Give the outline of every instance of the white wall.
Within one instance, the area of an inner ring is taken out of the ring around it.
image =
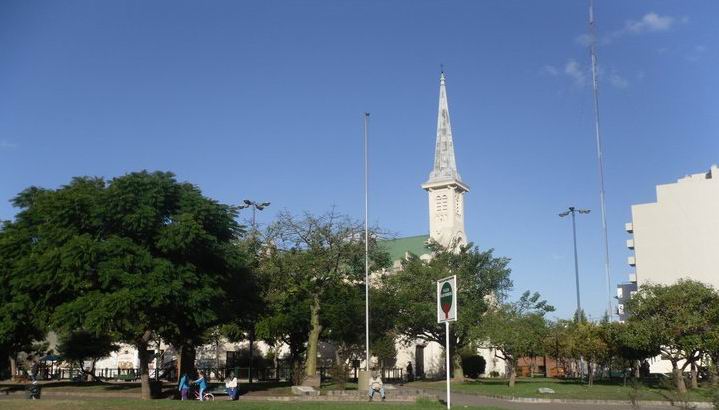
[[[681,179],[676,183],[657,186],[657,202],[632,206],[632,218],[636,274],[639,287],[644,283],[650,282],[664,284],[671,284],[682,278],[688,278],[707,283],[719,289],[719,168],[714,165],[708,173],[696,174]]]

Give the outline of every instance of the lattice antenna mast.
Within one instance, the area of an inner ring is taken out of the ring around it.
[[[603,146],[601,137],[598,93],[597,66],[597,35],[596,24],[594,16],[594,4],[593,0],[589,0],[589,24],[590,46],[592,77],[593,99],[595,126],[595,132],[597,151],[597,157],[599,174],[600,192],[601,217],[602,221],[604,245],[604,258],[607,294],[607,315],[610,319],[613,313],[612,308],[611,293],[611,280],[607,224],[604,179]]]

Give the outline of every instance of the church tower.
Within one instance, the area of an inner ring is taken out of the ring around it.
[[[442,71],[440,78],[440,89],[434,166],[427,181],[422,186],[428,193],[429,203],[430,237],[442,245],[447,246],[466,243],[464,224],[464,193],[469,191],[469,187],[461,179],[456,166],[446,91],[445,75]]]

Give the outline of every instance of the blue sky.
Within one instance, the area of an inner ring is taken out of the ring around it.
[[[556,215],[571,204],[594,210],[578,220],[582,298],[587,312],[598,317],[604,308],[605,294],[597,171],[587,50],[582,35],[587,32],[587,6],[585,1],[257,1],[2,1],[0,7],[0,219],[11,219],[16,212],[7,201],[27,186],[59,187],[75,175],[114,176],[139,169],[169,170],[201,187],[207,195],[232,204],[247,198],[273,202],[258,218],[266,224],[278,210],[324,212],[332,206],[359,219],[362,215],[362,112],[370,111],[370,220],[402,236],[428,232],[426,193],[420,189],[432,166],[440,65],[444,63],[459,172],[472,189],[466,197],[466,233],[476,244],[511,258],[516,291],[538,290],[558,308],[557,316],[569,316],[575,307],[570,221]],[[630,204],[655,201],[655,185],[708,169],[719,153],[719,106],[717,1],[597,1],[601,95],[612,283],[627,280],[624,223],[630,220]]]

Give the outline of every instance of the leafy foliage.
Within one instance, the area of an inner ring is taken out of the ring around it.
[[[509,386],[514,385],[518,360],[523,357],[535,357],[542,354],[544,349],[544,341],[548,333],[548,329],[544,317],[545,313],[554,311],[554,307],[548,304],[545,300],[541,300],[539,293],[532,294],[528,290],[515,302],[502,305],[498,309],[494,309],[488,313],[485,326],[478,328],[475,334],[478,339],[487,339],[489,344],[500,352],[497,356],[507,363],[509,378]]]
[[[392,298],[398,302],[398,306],[395,323],[398,335],[406,342],[417,340],[432,341],[445,345],[445,326],[436,322],[436,281],[452,275],[457,275],[457,304],[462,308],[457,320],[450,327],[450,351],[453,357],[452,363],[456,371],[454,375],[458,378],[463,377],[459,352],[463,348],[471,343],[477,328],[482,326],[485,320],[484,316],[495,301],[500,299],[511,288],[509,259],[493,257],[492,250],[482,251],[472,245],[461,246],[454,250],[443,247],[436,243],[429,243],[433,258],[425,261],[414,255],[403,261],[402,270],[384,279]]]
[[[305,365],[305,376],[314,376],[317,368],[316,358],[319,340],[326,326],[320,313],[331,290],[338,291],[338,284],[357,284],[363,282],[365,267],[365,249],[363,224],[332,211],[319,217],[308,213],[301,217],[297,217],[287,212],[281,213],[276,221],[268,229],[267,237],[268,245],[263,254],[262,268],[264,274],[272,277],[274,284],[270,293],[280,293],[274,297],[283,298],[283,294],[308,298],[310,329],[308,334],[307,359]],[[378,271],[389,265],[389,256],[377,246],[378,231],[374,230],[370,236],[369,251],[370,271]]]
[[[716,307],[719,303],[719,296],[715,290],[703,283],[691,280],[681,280],[672,285],[659,285],[645,284],[629,302],[627,308],[631,315],[629,321],[636,330],[651,348],[661,351],[662,355],[672,363],[675,384],[679,393],[686,393],[686,388],[682,374],[687,367],[697,362],[711,345],[716,327]],[[678,364],[683,361],[681,368]]]
[[[21,210],[14,221],[2,231],[13,232],[8,241],[12,252],[8,262],[17,299],[37,294],[31,305],[32,323],[48,323],[56,330],[66,332],[80,327],[97,335],[106,334],[117,340],[135,344],[140,352],[140,362],[143,369],[143,397],[149,397],[146,348],[155,333],[174,341],[200,334],[200,330],[223,321],[230,312],[226,307],[227,290],[245,278],[244,257],[233,243],[243,231],[235,221],[235,208],[204,197],[198,188],[188,183],[178,183],[171,173],[137,172],[107,181],[100,178],[75,178],[67,185],[55,190],[27,189],[13,201]]]
[[[58,349],[64,360],[75,364],[81,370],[94,379],[94,366],[96,361],[100,359],[108,356],[119,348],[109,335],[97,335],[84,330],[77,330],[69,333],[61,337]],[[92,361],[92,368],[88,371],[85,370],[84,362],[88,360]]]

